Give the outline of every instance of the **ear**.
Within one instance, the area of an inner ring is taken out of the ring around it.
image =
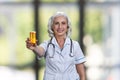
[[[69,26],[66,27],[69,28]]]
[[[54,33],[53,27],[52,25],[51,29]]]

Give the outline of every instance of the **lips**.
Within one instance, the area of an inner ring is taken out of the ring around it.
[[[57,30],[57,32],[61,33],[65,30]]]

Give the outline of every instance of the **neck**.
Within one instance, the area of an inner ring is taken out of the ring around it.
[[[63,48],[65,41],[66,37],[55,37],[60,48]]]

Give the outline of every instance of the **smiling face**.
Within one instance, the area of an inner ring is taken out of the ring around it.
[[[54,34],[56,37],[61,36],[65,37],[68,30],[68,24],[67,19],[63,16],[58,16],[54,18],[52,29],[54,33]]]

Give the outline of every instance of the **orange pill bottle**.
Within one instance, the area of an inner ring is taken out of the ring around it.
[[[36,44],[36,32],[35,31],[31,31],[30,34],[30,41],[32,44]]]

